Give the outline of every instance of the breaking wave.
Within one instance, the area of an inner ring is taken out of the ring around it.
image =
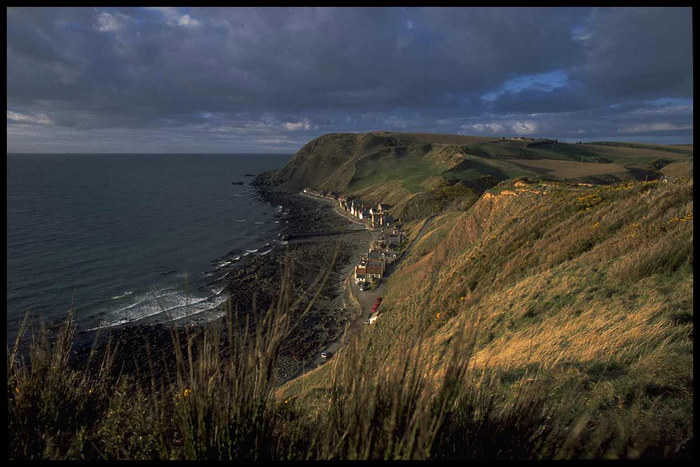
[[[209,310],[213,310],[225,301],[226,297],[221,296],[207,297],[195,297],[189,296],[179,291],[171,291],[165,289],[158,291],[152,291],[139,295],[134,303],[110,312],[108,316],[95,327],[89,330],[103,329],[128,324],[133,324],[148,321],[168,322],[201,315]],[[216,319],[216,313],[209,317],[209,319]]]

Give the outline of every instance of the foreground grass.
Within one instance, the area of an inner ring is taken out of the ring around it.
[[[557,453],[571,428],[572,415],[560,401],[549,403],[533,385],[521,387],[518,401],[499,400],[493,391],[495,380],[466,372],[475,337],[473,323],[464,322],[444,367],[439,370],[425,362],[422,336],[406,342],[405,351],[399,356],[362,354],[355,341],[344,353],[343,363],[334,363],[332,381],[322,407],[306,407],[294,398],[277,398],[274,394],[274,366],[281,342],[292,329],[287,312],[279,306],[260,317],[256,332],[236,334],[232,313],[227,323],[229,338],[222,341],[220,330],[208,331],[198,338],[190,336],[184,346],[176,341],[177,371],[173,380],[152,378],[149,385],[113,370],[114,355],[118,350],[111,345],[98,361],[75,368],[68,364],[74,326],[71,315],[55,340],[49,339],[44,328],[32,342],[30,361],[24,365],[15,350],[8,353],[8,419],[10,459],[411,459],[469,457],[549,457]]]

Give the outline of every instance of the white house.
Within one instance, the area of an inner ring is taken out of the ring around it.
[[[356,284],[360,284],[361,282],[365,282],[368,277],[367,275],[366,266],[362,264],[360,265],[355,267],[355,282]]]

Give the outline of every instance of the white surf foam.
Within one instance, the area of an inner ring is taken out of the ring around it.
[[[136,302],[128,306],[109,312],[107,317],[99,323],[97,327],[90,329],[92,330],[117,326],[125,324],[132,324],[159,315],[163,315],[165,321],[172,320],[174,315],[176,318],[186,315],[191,308],[198,309],[210,299],[206,298],[188,296],[178,291],[173,291],[163,294],[164,290],[148,292],[137,298]]]
[[[112,297],[112,300],[121,299],[119,298],[124,298],[133,294],[133,291],[126,291],[121,294],[123,295],[119,295]]]
[[[265,251],[260,253],[261,256],[263,256],[271,252],[274,248],[274,246],[268,250]]]
[[[199,321],[209,321],[223,315],[223,313],[214,313],[215,309],[226,301],[227,297],[222,295],[206,299],[191,305],[179,307],[173,310],[169,310],[166,316],[165,322],[185,319],[191,319],[195,318]]]

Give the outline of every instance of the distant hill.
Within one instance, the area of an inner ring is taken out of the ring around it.
[[[517,177],[576,181],[601,184],[630,180],[651,180],[664,176],[660,169],[673,162],[692,161],[692,146],[666,146],[629,143],[599,142],[581,144],[559,143],[550,139],[519,138],[515,139],[424,133],[373,132],[369,133],[333,133],[314,139],[299,150],[286,166],[265,176],[263,182],[298,191],[304,187],[355,195],[371,203],[386,202],[395,205],[395,214],[407,218],[417,218],[435,213],[453,205],[463,208],[486,190],[505,180]]]

